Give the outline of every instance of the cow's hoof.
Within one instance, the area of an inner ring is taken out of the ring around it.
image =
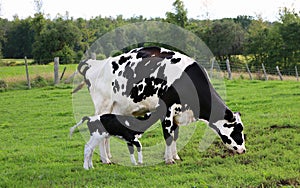
[[[176,155],[172,158],[175,160],[181,160],[181,158],[177,155]]]
[[[172,159],[171,159],[164,162],[168,165],[176,164],[176,162]]]

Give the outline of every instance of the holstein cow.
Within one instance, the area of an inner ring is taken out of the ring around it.
[[[93,151],[95,147],[99,145],[99,143],[110,136],[115,136],[122,139],[126,141],[130,155],[131,162],[135,165],[143,163],[142,149],[142,145],[139,140],[138,140],[147,129],[157,121],[157,117],[153,116],[148,112],[144,117],[140,117],[136,118],[132,116],[127,116],[111,114],[97,115],[90,117],[86,116],[81,119],[77,124],[70,128],[70,137],[76,128],[86,121],[91,136],[91,140],[85,145],[84,154],[84,159],[85,157],[83,168],[88,169],[93,168],[92,159]],[[176,115],[181,113],[181,105],[173,104],[170,110]],[[133,146],[137,146],[138,156],[138,164],[136,161],[134,155],[134,150]],[[105,149],[103,147],[101,154],[103,158],[107,158],[108,154],[107,154]],[[169,118],[174,114],[169,114]]]
[[[157,118],[161,120],[164,137],[166,142],[165,161],[168,165],[174,163],[174,160],[180,159],[177,154],[176,145],[179,129],[178,125],[184,120],[204,120],[220,137],[227,147],[235,152],[240,154],[246,152],[244,139],[243,128],[239,113],[234,113],[228,108],[212,86],[204,68],[191,58],[181,53],[158,47],[141,47],[120,55],[103,60],[88,60],[81,62],[78,66],[79,73],[82,74],[87,85],[95,108],[95,114],[99,115],[104,114],[114,114],[130,116],[138,116],[143,115],[148,112],[161,112],[161,114],[155,113]],[[173,104],[178,104],[182,106],[182,111],[181,115],[167,116],[171,113],[170,108]],[[110,159],[101,157],[102,163],[109,163]],[[104,148],[105,142],[100,142],[100,150]],[[161,108],[166,109],[165,113]],[[109,154],[109,145],[107,148]]]

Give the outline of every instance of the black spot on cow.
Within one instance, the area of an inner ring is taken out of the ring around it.
[[[131,63],[131,61],[128,61],[126,65],[125,64],[126,67],[130,65]]]
[[[121,71],[119,71],[118,76],[120,77],[121,76],[123,72]]]
[[[168,127],[172,125],[172,122],[169,120],[165,120],[165,126]]]
[[[161,48],[157,47],[145,47],[139,50],[138,51],[136,58],[138,59],[139,58],[143,58],[143,59],[145,58],[156,57],[164,59],[171,59],[175,53],[176,52],[170,51],[165,51],[161,52]]]
[[[128,66],[126,66],[123,73],[123,77],[124,77],[128,79],[132,79],[134,75],[134,72],[132,68]]]
[[[115,61],[112,62],[113,74],[116,74],[114,73],[118,70],[119,66]]]
[[[126,62],[133,57],[129,56],[127,57],[121,56],[119,60],[119,65],[121,65]]]
[[[234,126],[234,124],[229,124],[225,123],[223,126],[227,128],[235,127]]]
[[[115,93],[119,92],[120,88],[120,86],[117,80],[115,80],[114,83],[113,89],[114,93]]]
[[[232,112],[233,111],[230,111],[227,107],[225,111],[224,119],[230,122],[234,122],[236,120]]]
[[[86,83],[88,87],[88,91],[89,89],[90,91],[91,83],[89,79],[85,79],[85,83]]]
[[[134,86],[133,87],[130,93],[130,97],[132,98],[134,102],[139,102],[147,98],[148,97],[155,95],[153,94],[158,94],[158,96],[160,96],[158,93],[159,87],[156,87],[155,83],[159,84],[163,86],[166,85],[166,81],[162,80],[158,78],[151,77],[149,78],[145,78],[139,82]]]
[[[175,64],[181,61],[181,58],[172,58],[171,60],[171,64]]]
[[[242,135],[243,128],[242,124],[238,123],[239,124],[235,124],[233,132],[230,134],[230,136],[238,145],[242,145],[243,144],[243,140]]]
[[[227,136],[223,135],[219,132],[219,134],[224,144],[231,144],[231,141]]]

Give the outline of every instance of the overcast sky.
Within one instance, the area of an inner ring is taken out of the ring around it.
[[[115,17],[117,15],[122,15],[126,18],[142,15],[147,18],[164,17],[166,12],[173,10],[172,4],[175,0],[93,0],[86,0],[82,1],[70,0],[42,0],[43,4],[42,9],[45,14],[49,14],[52,19],[59,13],[64,16],[67,10],[70,16],[76,18],[80,17],[88,19],[97,16],[101,15],[102,17],[109,16]],[[196,18],[203,19],[205,18],[216,19],[228,17],[234,18],[239,15],[247,15],[256,17],[257,15],[261,15],[263,19],[271,21],[278,20],[278,14],[279,8],[283,7],[294,8],[298,13],[300,10],[300,0],[183,0],[185,6],[188,11],[188,18]],[[26,18],[29,16],[33,16],[35,12],[34,0],[0,0],[1,8],[0,14],[1,18],[13,19],[13,15],[17,15],[21,18]]]

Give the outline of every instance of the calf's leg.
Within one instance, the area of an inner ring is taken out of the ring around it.
[[[87,170],[91,168],[93,168],[92,159],[93,153],[96,146],[99,145],[99,144],[101,140],[101,135],[100,137],[99,133],[93,133],[91,137],[90,136],[90,140],[86,143],[84,150],[84,163],[83,167]]]
[[[127,144],[130,155],[130,158],[133,165],[137,165],[134,154],[134,148],[132,143],[128,142]]]

